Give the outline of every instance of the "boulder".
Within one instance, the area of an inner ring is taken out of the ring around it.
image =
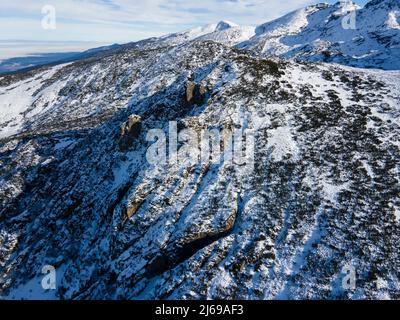
[[[131,146],[133,144],[134,140],[138,138],[140,134],[141,128],[141,124],[142,120],[140,116],[138,115],[131,115],[126,122],[122,125],[120,129],[120,133],[119,146],[121,150],[125,150]]]
[[[188,81],[186,85],[186,103],[190,105],[201,105],[205,102],[207,90],[206,89],[202,84],[197,84],[191,81]]]

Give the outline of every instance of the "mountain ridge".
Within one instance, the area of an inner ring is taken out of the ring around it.
[[[257,26],[240,26],[232,22],[224,20],[184,31],[121,45],[117,44],[93,49],[74,55],[67,60],[53,61],[53,63],[61,63],[83,59],[109,52],[118,49],[128,48],[146,43],[152,46],[157,45],[178,45],[190,41],[213,41],[243,49],[251,50],[258,54],[266,56],[276,56],[286,59],[294,59],[306,61],[322,61],[364,68],[378,68],[388,70],[399,70],[400,66],[397,57],[400,53],[400,4],[395,0],[369,1],[362,9],[351,0],[343,0],[334,4],[320,3],[296,10],[276,19]],[[349,21],[355,25],[344,25]],[[14,66],[5,66],[6,70]]]

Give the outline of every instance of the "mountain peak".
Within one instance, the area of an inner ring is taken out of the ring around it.
[[[225,20],[219,21],[216,27],[215,31],[222,31],[233,27],[237,27],[238,25],[232,22]]]
[[[256,50],[266,56],[275,55],[286,58],[294,58],[315,61],[335,62],[360,67],[372,67],[386,69],[400,69],[398,58],[398,44],[400,40],[400,0],[372,0],[363,9],[350,0],[345,0],[330,4],[323,4],[313,5],[295,11],[275,20],[261,25],[256,28],[256,36],[239,46]],[[343,29],[343,18],[353,11],[357,11],[357,28]]]

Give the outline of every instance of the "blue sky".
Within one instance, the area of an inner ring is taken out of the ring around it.
[[[74,40],[74,47],[77,41],[82,42],[82,46],[92,47],[94,41],[102,44],[117,43],[123,43],[183,30],[196,26],[223,20],[227,20],[246,25],[257,25],[273,19],[291,11],[307,5],[325,1],[301,0],[192,0],[43,0],[1,0],[0,5],[0,42],[7,40],[24,40],[59,43],[67,43]],[[42,7],[51,4],[56,10],[56,30],[44,30],[40,24],[43,18]],[[361,5],[366,4],[366,0],[354,1]],[[337,1],[326,1],[332,3]]]

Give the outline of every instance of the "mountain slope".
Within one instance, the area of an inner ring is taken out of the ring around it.
[[[299,60],[260,56],[265,44],[274,43],[277,56],[286,56],[282,43],[291,37],[313,39],[310,25],[326,28],[320,22],[328,16],[332,18],[344,8],[342,4],[313,6],[257,28],[256,35],[243,45],[251,50],[243,50],[233,46],[247,31],[231,23],[224,22],[192,31],[131,43],[99,55],[58,66],[45,66],[25,72],[0,77],[0,296],[7,299],[34,298],[79,299],[399,299],[400,232],[399,169],[400,71],[371,70],[320,62],[300,61],[320,58],[313,50],[308,57],[299,53]],[[396,54],[390,43],[396,36],[396,17],[390,16],[388,29],[376,19],[368,33],[394,32],[382,54]],[[220,160],[198,152],[196,145],[208,148],[212,143],[199,144],[207,129],[216,134],[214,147],[224,152]],[[52,265],[57,273],[56,291],[44,291],[41,287],[42,267]],[[395,12],[397,1],[372,1],[362,12]],[[231,132],[248,133],[241,146],[231,142]],[[350,269],[357,275],[355,288],[343,286]],[[241,158],[230,157],[231,150],[246,152]],[[324,31],[314,28],[317,36]],[[341,60],[346,65],[354,60]]]
[[[269,299],[280,298],[399,298],[398,267],[400,260],[397,244],[400,236],[398,191],[399,147],[399,89],[399,73],[353,69],[338,66],[303,64],[265,60],[214,42],[195,42],[184,45],[148,50],[131,49],[114,55],[53,68],[33,76],[42,79],[41,87],[32,95],[31,109],[17,136],[3,138],[0,153],[1,168],[0,211],[1,274],[0,289],[2,294],[11,299],[40,279],[42,265],[55,265],[61,280],[56,292],[57,297],[66,299],[205,298]],[[255,130],[255,172],[250,174],[246,168],[228,163],[181,163],[152,166],[146,159],[148,131],[157,127],[168,133],[171,120],[177,120],[179,129],[191,128],[198,132],[205,128],[246,128]],[[357,270],[357,290],[347,291],[341,287],[342,269],[349,263]],[[125,137],[121,128],[132,115],[140,116],[140,126],[135,136]],[[196,102],[187,102],[187,91],[191,81],[206,89],[206,94]],[[30,80],[6,77],[5,96],[19,89]],[[54,94],[51,101],[45,94],[48,90]]]
[[[399,59],[400,53],[400,30],[399,26],[400,4],[397,0],[379,0],[368,3],[362,10],[350,1],[339,2],[334,5],[320,4],[296,11],[276,20],[260,26],[256,29],[256,35],[250,40],[239,45],[242,48],[252,49],[266,56],[275,55],[285,58],[295,58],[307,61],[317,61],[334,62],[351,66],[388,69],[400,69]],[[351,25],[354,16],[354,26]]]

